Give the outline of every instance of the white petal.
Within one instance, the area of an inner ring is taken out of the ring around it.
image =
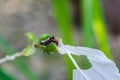
[[[61,42],[60,45],[59,44],[58,49],[59,53],[64,54],[69,53],[77,55],[86,55],[92,65],[92,67],[90,69],[86,70],[82,70],[85,75],[90,79],[88,80],[120,80],[120,76],[119,71],[114,62],[108,59],[100,50],[88,48],[86,47],[76,47],[67,45],[63,45]],[[78,69],[77,69],[73,71],[73,80],[86,80],[85,78]]]

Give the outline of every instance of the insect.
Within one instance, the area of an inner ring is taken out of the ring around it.
[[[46,40],[44,40],[40,42],[41,45],[45,45],[46,46],[52,43],[56,43],[54,44],[58,45],[58,39],[56,37],[52,36],[51,36]]]

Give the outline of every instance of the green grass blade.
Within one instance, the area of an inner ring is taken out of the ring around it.
[[[89,47],[93,47],[94,46],[93,42],[94,44],[93,38],[92,25],[92,4],[91,0],[87,1],[89,0],[82,0],[82,5],[81,3],[82,7],[82,24],[83,28],[82,29],[83,37],[81,38],[83,38],[82,42],[83,40],[83,45]]]
[[[101,1],[99,0],[93,0],[93,29],[96,39],[98,43],[98,45],[100,48],[105,54],[108,58],[113,59],[112,55],[111,54],[110,47],[109,46],[108,39],[105,27],[106,26],[105,23],[103,15],[103,12],[101,8]]]
[[[58,27],[57,27],[61,36],[62,36],[63,41],[68,44],[74,43],[71,41],[73,41],[71,36],[73,35],[72,32],[72,24],[70,12],[69,5],[69,0],[52,0],[54,13],[55,18],[57,22]]]
[[[60,34],[62,38],[64,43],[71,44],[73,43],[73,38],[72,40],[73,36],[72,32],[73,34],[72,29],[72,24],[70,12],[69,5],[69,0],[52,0],[54,13],[55,18],[57,22],[58,27],[57,27]],[[65,62],[68,75],[68,80],[72,80],[72,73],[74,66],[70,59],[69,59],[67,55],[66,56],[65,54],[64,59]]]
[[[83,42],[85,46],[93,47],[94,45],[93,40],[94,42],[93,37],[94,35],[98,44],[98,46],[105,54],[108,58],[112,59],[112,57],[108,41],[108,39],[105,27],[106,26],[105,23],[102,10],[101,8],[101,4],[100,0],[88,0],[90,1],[86,0],[83,0],[82,3],[83,19]]]
[[[92,18],[93,20],[92,16],[93,18],[92,13],[92,1],[91,3],[92,0],[87,1],[89,0],[83,0],[81,1],[82,9],[82,37],[83,41],[82,39],[82,44],[87,47],[94,47],[94,42],[93,38],[94,38],[93,34],[92,25]],[[87,58],[82,56],[83,57],[80,57],[79,61],[81,68],[83,68],[91,66],[91,64],[87,62]]]

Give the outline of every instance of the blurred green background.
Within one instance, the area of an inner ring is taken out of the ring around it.
[[[73,45],[95,48],[102,50],[108,58],[114,60],[119,68],[120,62],[120,52],[120,16],[120,11],[119,9],[120,5],[120,1],[118,0],[103,0],[105,1],[97,0],[0,0],[0,58],[4,57],[6,55],[11,55],[24,49],[28,43],[27,38],[23,35],[28,32],[32,32],[36,34],[38,36],[46,33],[57,36],[62,38],[64,43],[66,44]],[[49,55],[41,53],[38,51],[37,53],[31,56],[18,58],[14,61],[10,61],[6,63],[0,65],[0,80],[72,80],[72,71],[74,68],[74,66],[66,55],[63,56],[59,54],[53,54]],[[82,57],[78,58],[79,57],[74,56],[75,59],[80,61],[76,61],[81,64],[80,65],[81,68],[89,67],[91,65],[87,63],[86,57]]]

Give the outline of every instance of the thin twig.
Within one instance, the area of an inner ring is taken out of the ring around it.
[[[21,51],[20,53],[16,53],[12,55],[8,56],[10,55],[5,56],[4,58],[0,59],[0,64],[4,63],[8,61],[13,60],[18,57],[22,56],[22,55]]]

